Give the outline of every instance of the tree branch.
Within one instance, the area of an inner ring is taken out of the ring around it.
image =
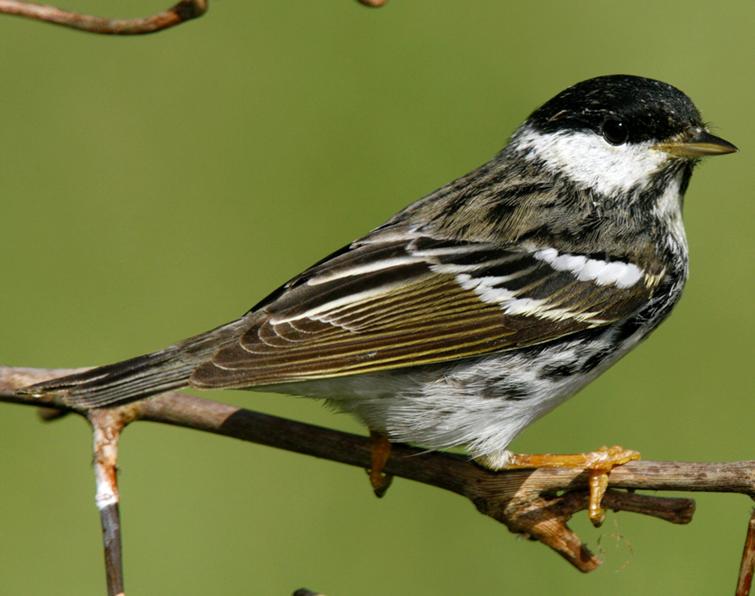
[[[152,16],[128,19],[113,19],[77,13],[52,6],[19,0],[0,0],[0,13],[18,16],[71,28],[87,32],[108,35],[142,35],[162,31],[196,18],[201,17],[208,9],[208,0],[181,0],[173,6]],[[387,0],[357,0],[361,4],[368,7],[377,8],[384,6]]]
[[[755,574],[755,507],[752,511],[749,522],[742,556],[736,592],[736,596],[748,596],[750,592]]]
[[[124,580],[122,558],[122,547],[119,503],[120,499],[117,483],[117,468],[118,446],[121,431],[129,421],[116,409],[91,410],[87,415],[93,430],[93,465],[96,484],[95,502],[100,513],[104,549],[108,596],[124,596]]]
[[[202,16],[208,10],[208,0],[181,0],[173,6],[159,13],[147,17],[128,19],[112,19],[82,14],[63,10],[53,6],[15,0],[0,0],[0,14],[7,14],[19,16],[72,28],[87,32],[110,35],[140,35],[161,31]]]
[[[601,563],[566,524],[573,515],[587,507],[587,476],[578,470],[560,469],[516,470],[495,473],[482,468],[461,456],[439,452],[429,452],[403,445],[394,445],[385,472],[445,489],[466,497],[483,513],[506,525],[513,532],[523,534],[547,545],[581,571],[592,571]],[[172,392],[106,411],[120,428],[133,421],[144,420],[174,425],[231,437],[365,468],[371,464],[370,442],[368,438],[267,415],[176,392]],[[675,523],[689,523],[694,511],[694,502],[689,499],[643,495],[616,489],[672,490],[739,493],[755,497],[755,461],[711,463],[645,461],[640,460],[615,468],[610,475],[608,491],[603,502],[607,509],[640,513]],[[0,401],[64,410],[70,409],[57,398],[38,399],[14,394],[17,388],[76,371],[0,367]]]

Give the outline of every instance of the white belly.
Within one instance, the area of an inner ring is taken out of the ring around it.
[[[266,389],[291,394],[323,398],[338,410],[353,413],[372,429],[386,432],[391,440],[410,443],[433,449],[464,445],[473,457],[501,454],[517,434],[532,422],[558,405],[602,372],[641,339],[639,332],[616,346],[615,331],[609,329],[598,335],[546,347],[504,352],[442,364],[283,385]]]

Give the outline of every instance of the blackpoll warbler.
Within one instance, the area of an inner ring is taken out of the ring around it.
[[[390,440],[414,443],[433,449],[464,445],[472,456],[493,468],[550,465],[583,466],[604,477],[609,468],[638,456],[619,447],[573,456],[531,456],[509,454],[506,446],[522,429],[576,392],[647,336],[669,313],[680,296],[687,274],[687,246],[682,220],[682,202],[695,164],[701,156],[734,152],[735,146],[709,133],[693,103],[684,93],[666,83],[634,76],[617,75],[594,78],[569,87],[534,112],[493,160],[404,209],[383,225],[311,267],[268,296],[240,319],[154,353],[32,386],[24,391],[35,396],[54,392],[78,408],[112,406],[188,385],[199,388],[246,388],[324,398],[339,409],[351,412]],[[600,521],[599,488],[593,495],[591,518]],[[373,484],[379,489],[380,470],[373,470]]]

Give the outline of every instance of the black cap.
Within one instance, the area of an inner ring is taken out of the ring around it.
[[[613,129],[620,142],[637,142],[667,139],[696,127],[704,127],[700,114],[690,99],[676,87],[660,81],[631,75],[607,75],[580,82],[564,90],[535,111],[527,122],[540,132],[555,132],[567,130],[582,131],[590,130],[605,136],[605,128]]]

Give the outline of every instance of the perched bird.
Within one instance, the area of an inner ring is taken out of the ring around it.
[[[670,84],[637,76],[614,75],[588,79],[565,90],[536,110],[514,134],[506,147],[487,163],[405,208],[379,227],[296,276],[235,321],[153,353],[29,387],[23,391],[34,396],[55,393],[74,408],[111,407],[180,387],[253,389],[322,398],[342,411],[350,412],[390,440],[413,443],[433,449],[463,445],[474,458],[493,469],[565,465],[585,467],[599,476],[639,454],[617,447],[571,456],[511,454],[506,447],[520,431],[583,387],[646,337],[670,312],[680,296],[687,276],[688,254],[681,208],[694,166],[702,156],[735,152],[733,144],[710,134],[690,98]],[[591,517],[600,521],[600,489],[592,494]],[[380,450],[376,450],[372,482],[380,489]]]

